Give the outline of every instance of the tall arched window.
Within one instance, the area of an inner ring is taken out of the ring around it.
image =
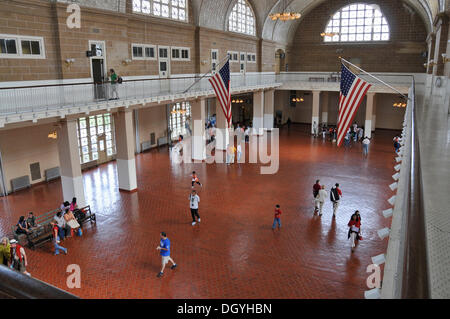
[[[344,7],[334,14],[328,23],[324,33],[324,42],[357,42],[380,41],[388,41],[390,38],[390,30],[386,19],[381,12],[378,5],[370,4],[364,4],[358,3]]]
[[[188,18],[187,11],[187,0],[133,0],[133,12],[147,14],[155,16],[160,17],[183,21],[187,22]]]
[[[250,35],[256,35],[255,28],[255,20],[253,12],[249,4],[244,0],[238,0],[234,6],[229,16],[228,21],[228,30],[233,32],[242,33]]]

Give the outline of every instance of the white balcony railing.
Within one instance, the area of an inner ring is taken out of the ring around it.
[[[54,110],[87,105],[93,103],[106,101],[111,98],[111,84],[78,83],[74,84],[69,84],[0,88],[0,115],[17,114],[30,112]],[[125,100],[156,97],[161,96],[171,96],[186,93],[195,93],[199,95],[211,93],[212,87],[208,80],[208,76],[195,83],[200,77],[179,77],[181,78],[159,79],[129,80],[125,80],[122,84],[118,84],[118,93],[120,100]],[[257,73],[256,74],[236,75],[231,75],[231,86],[232,90],[241,90],[247,88],[272,85],[276,83],[276,74]]]

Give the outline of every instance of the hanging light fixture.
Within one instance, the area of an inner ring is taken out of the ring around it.
[[[301,14],[297,12],[292,12],[288,11],[286,3],[286,0],[282,0],[282,6],[283,10],[281,12],[277,12],[272,14],[269,14],[270,19],[274,21],[275,21],[279,20],[284,22],[286,21],[299,19],[301,16]]]

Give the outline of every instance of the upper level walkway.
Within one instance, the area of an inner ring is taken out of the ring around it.
[[[214,92],[209,82],[208,76],[201,79],[197,76],[173,76],[167,79],[152,78],[148,79],[135,79],[124,77],[124,82],[118,86],[119,100],[111,100],[111,84],[95,84],[91,82],[58,84],[34,85],[26,85],[14,83],[0,83],[0,128],[7,124],[28,121],[36,122],[40,119],[55,117],[63,118],[68,115],[104,110],[109,111],[114,108],[127,107],[134,105],[166,104],[184,100],[190,100],[202,97],[214,97]],[[340,82],[339,73],[321,72],[287,72],[276,75],[272,72],[267,73],[231,74],[231,88],[232,94],[237,94],[268,89],[318,91],[339,91]],[[425,74],[411,74],[375,73],[376,76],[394,86],[403,93],[407,94],[411,81],[411,75],[415,77],[417,82],[424,81]],[[380,84],[374,84],[370,91],[377,93],[392,93],[393,91]],[[361,77],[373,83],[374,80],[361,74]]]

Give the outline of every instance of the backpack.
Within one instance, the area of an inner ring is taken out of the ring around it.
[[[119,75],[117,82],[120,84],[124,83],[123,82],[122,76],[121,78]]]
[[[332,202],[337,201],[340,199],[339,192],[338,194],[337,188],[332,188],[330,194],[330,199]]]

